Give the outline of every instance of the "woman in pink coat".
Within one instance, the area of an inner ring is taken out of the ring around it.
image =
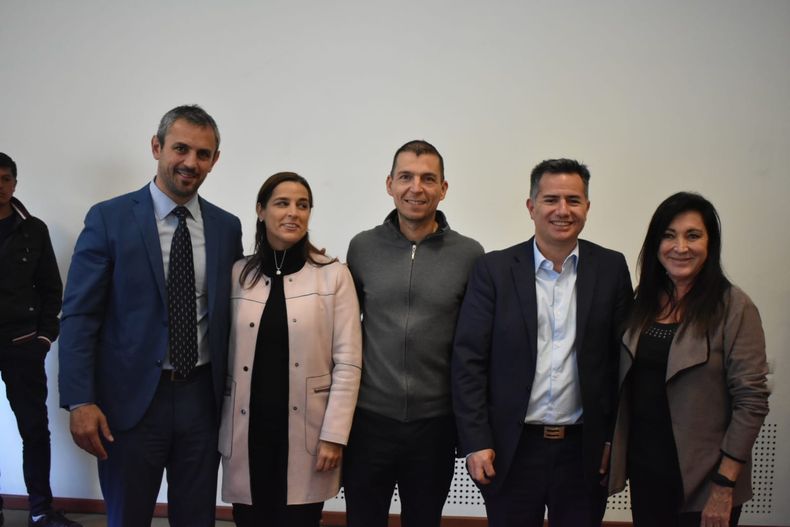
[[[326,256],[309,242],[307,231],[313,199],[307,180],[296,174],[285,172],[272,175],[259,190],[256,208],[258,217],[254,255],[237,262],[233,270],[232,315],[228,374],[219,443],[223,464],[222,500],[233,504],[234,521],[240,526],[318,526],[324,501],[339,491],[341,458],[352,422],[361,374],[361,336],[359,307],[351,275],[345,265]]]

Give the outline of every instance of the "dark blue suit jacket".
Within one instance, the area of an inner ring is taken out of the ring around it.
[[[83,230],[78,238],[68,275],[63,306],[59,347],[59,380],[60,402],[63,407],[94,401],[107,416],[111,430],[128,430],[138,423],[150,404],[161,375],[161,366],[168,352],[168,313],[163,261],[150,191],[147,184],[143,189],[94,205],[88,212]],[[232,265],[242,254],[240,221],[236,217],[200,198],[206,244],[206,267],[208,303],[208,334],[215,398],[219,416],[226,371],[229,324],[229,300]]]
[[[471,274],[456,330],[452,368],[454,405],[461,448],[464,454],[488,448],[494,448],[496,476],[490,484],[481,488],[485,494],[498,492],[507,476],[523,427],[536,367],[537,351],[537,311],[534,260],[534,238],[508,249],[488,253],[479,260]],[[579,258],[577,270],[577,315],[576,344],[583,410],[584,469],[589,485],[596,486],[599,482],[598,471],[605,441],[610,440],[614,424],[620,335],[632,298],[631,281],[624,255],[579,239]]]

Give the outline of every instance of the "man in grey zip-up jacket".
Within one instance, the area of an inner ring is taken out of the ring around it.
[[[377,527],[386,525],[393,488],[398,484],[402,518],[406,525],[439,526],[442,510],[453,476],[456,435],[450,393],[450,358],[456,322],[471,267],[484,250],[479,243],[450,229],[443,213],[436,208],[447,192],[442,156],[426,141],[411,141],[397,150],[386,183],[396,207],[379,227],[358,234],[350,243],[347,259],[357,288],[363,315],[363,372],[358,404],[345,459],[344,480],[348,527]]]

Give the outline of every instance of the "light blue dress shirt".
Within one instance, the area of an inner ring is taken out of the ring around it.
[[[188,210],[187,221],[192,247],[196,286],[196,301],[198,358],[197,365],[202,365],[210,362],[210,355],[207,338],[208,326],[208,305],[206,271],[206,247],[202,215],[197,194],[184,205]],[[149,186],[152,198],[163,261],[165,280],[167,280],[172,239],[178,224],[178,219],[172,212],[178,205],[157,187],[154,179]],[[168,352],[165,358],[163,368],[172,369]]]
[[[543,255],[535,243],[534,251],[536,297],[538,318],[537,357],[535,373],[525,422],[532,424],[565,425],[580,423],[582,419],[582,406],[575,346],[577,312],[576,291],[577,268],[579,255],[578,244],[564,261],[561,272],[554,271],[554,264]]]

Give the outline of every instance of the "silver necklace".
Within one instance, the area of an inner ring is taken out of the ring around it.
[[[278,276],[282,274],[281,270],[284,263],[287,250],[287,249],[283,251],[283,256],[282,261],[278,266],[276,251],[274,250],[273,249],[275,267],[276,269],[276,275],[279,275]]]

